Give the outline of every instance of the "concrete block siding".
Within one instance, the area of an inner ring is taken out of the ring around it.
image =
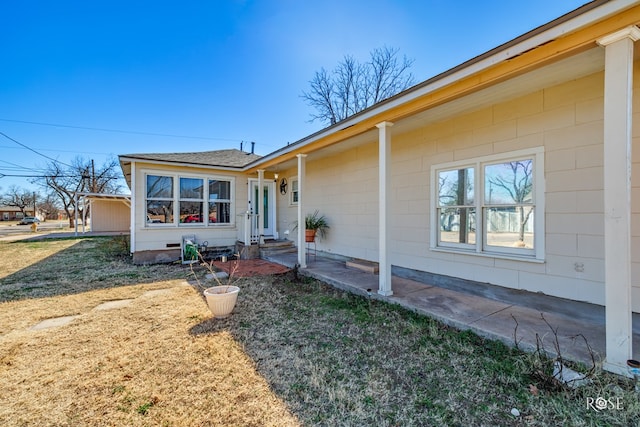
[[[532,291],[604,305],[603,103],[604,73],[596,73],[434,123],[404,134],[391,131],[392,139],[392,263],[401,267]],[[545,174],[545,263],[539,263],[490,257],[430,251],[430,170],[432,165],[502,153],[544,146]],[[378,172],[377,135],[371,134],[370,141],[334,155],[307,159],[305,211],[318,209],[330,219],[331,229],[327,239],[318,243],[318,249],[346,256],[377,261],[378,239],[377,224]],[[640,248],[640,174],[633,174],[633,248]],[[287,196],[279,196],[279,228],[286,229],[296,219],[296,207],[289,204]],[[640,312],[640,284],[634,284],[634,311]],[[633,270],[640,273],[640,250],[633,249]],[[636,114],[634,146],[640,142],[640,115]],[[634,171],[640,167],[640,145],[634,154]],[[284,176],[295,176],[297,171],[293,168],[284,172]]]

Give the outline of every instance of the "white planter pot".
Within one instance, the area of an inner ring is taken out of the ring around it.
[[[239,291],[239,287],[235,286],[214,286],[204,290],[204,294],[208,305],[215,318],[224,318],[229,316],[234,309]]]

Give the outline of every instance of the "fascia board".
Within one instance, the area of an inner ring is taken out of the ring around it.
[[[239,167],[219,166],[200,164],[196,163],[163,161],[159,160],[153,160],[141,158],[130,157],[120,156],[120,162],[140,163],[156,165],[163,165],[179,167],[199,168],[203,169],[220,170],[238,172],[242,172],[247,167]]]

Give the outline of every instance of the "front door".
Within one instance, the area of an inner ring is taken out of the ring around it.
[[[258,191],[258,180],[250,180],[249,203],[252,213],[256,213],[256,209],[257,203],[261,202],[260,218],[256,218],[255,222],[252,226],[257,234],[259,227],[259,223],[256,221],[262,221],[264,228],[264,236],[276,238],[275,218],[276,216],[275,189],[275,182],[264,180],[262,192]]]

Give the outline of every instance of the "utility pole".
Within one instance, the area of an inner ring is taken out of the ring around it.
[[[96,183],[95,168],[94,159],[91,159],[91,165],[92,171],[91,180],[92,178],[91,187],[91,191],[94,193],[98,192],[97,191]]]

